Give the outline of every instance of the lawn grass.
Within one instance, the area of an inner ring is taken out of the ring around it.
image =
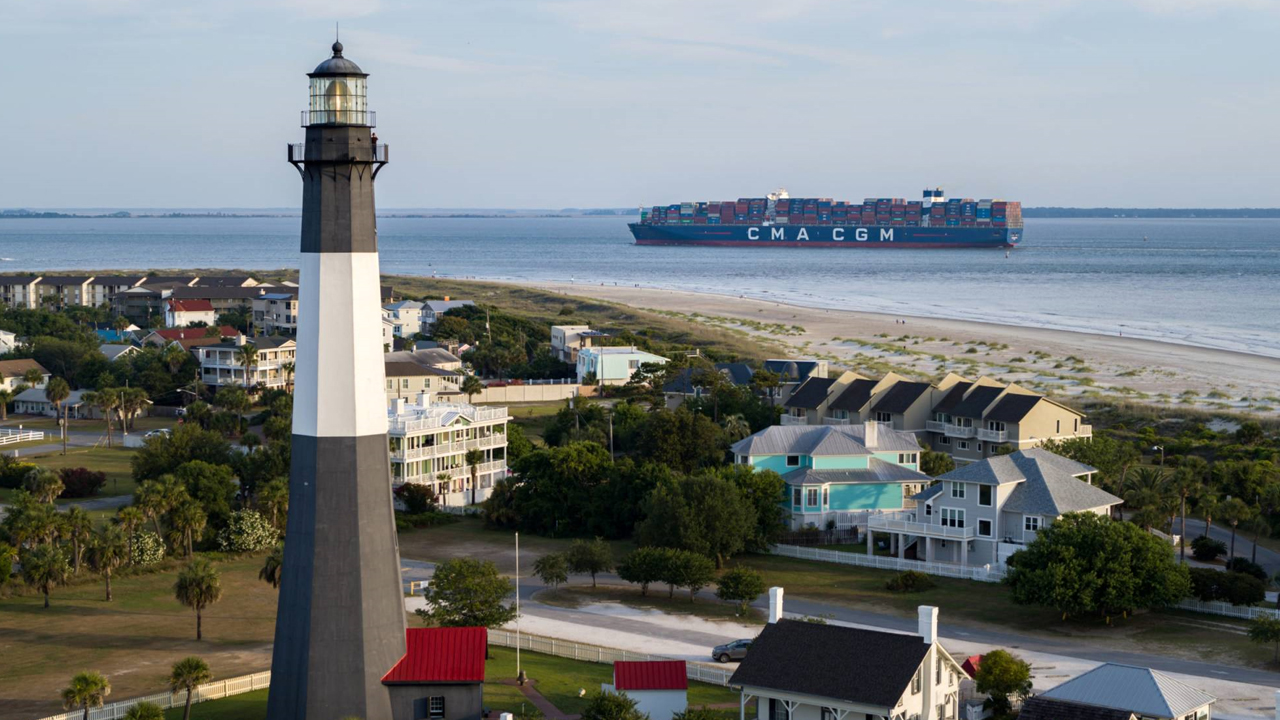
[[[763,625],[765,618],[763,612],[756,608],[749,608],[745,616],[741,615],[737,605],[719,600],[714,594],[714,588],[704,589],[691,603],[687,590],[677,589],[673,597],[669,597],[669,590],[665,585],[650,585],[648,595],[641,595],[639,587],[602,586],[594,589],[587,585],[566,585],[538,592],[535,597],[538,601],[559,607],[576,608],[599,602],[619,603],[633,608],[659,611],[673,615],[690,615],[706,619]]]
[[[507,406],[513,423],[520,425],[526,436],[531,439],[542,440],[548,427],[558,411],[566,405],[564,399],[550,402],[513,404]]]
[[[132,495],[136,488],[131,469],[131,461],[137,451],[133,448],[112,447],[84,448],[69,447],[65,456],[58,451],[25,457],[21,460],[52,470],[82,467],[106,473],[108,481],[100,490],[96,497]],[[76,500],[63,500],[59,503],[72,502]]]
[[[399,533],[400,554],[404,558],[435,562],[464,557],[494,561],[500,572],[514,574],[515,568],[514,535],[512,531],[486,528],[482,520],[472,517],[464,517],[455,523]],[[566,538],[547,538],[523,533],[520,538],[522,575],[529,576],[535,560],[543,555],[566,550],[573,540]],[[631,541],[620,540],[610,542],[616,561],[635,548]]]
[[[263,689],[208,702],[193,704],[191,711],[191,720],[266,720],[268,689]],[[181,720],[184,709],[180,706],[165,711],[165,720]]]
[[[56,441],[59,427],[57,418],[43,416],[17,416],[24,429],[41,430],[46,431],[46,440],[51,437],[48,433],[52,432]],[[153,416],[155,417],[137,417],[131,422],[130,433],[135,434],[158,428],[173,428],[177,418]],[[73,418],[68,421],[68,427],[71,432],[106,433],[106,421],[101,419],[77,419]],[[119,423],[113,420],[111,425],[113,440],[120,438]]]
[[[204,641],[195,641],[195,615],[173,599],[173,585],[180,565],[176,563],[163,571],[115,578],[113,603],[105,603],[102,579],[86,572],[70,586],[53,588],[50,609],[43,609],[40,595],[33,593],[0,599],[0,695],[0,720],[39,717],[61,712],[59,693],[74,673],[90,669],[104,673],[113,684],[113,699],[143,696],[162,689],[171,664],[188,655],[199,655],[209,663],[215,677],[228,678],[268,669],[276,608],[277,592],[256,577],[263,561],[260,556],[219,561],[223,599],[204,612]]]

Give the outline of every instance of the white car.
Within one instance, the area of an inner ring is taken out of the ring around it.
[[[144,439],[147,439],[161,437],[169,437],[172,433],[171,429],[165,428],[157,429],[146,432],[143,436]]]

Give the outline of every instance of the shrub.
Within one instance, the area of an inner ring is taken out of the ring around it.
[[[1191,593],[1193,597],[1205,602],[1220,600],[1219,577],[1222,573],[1216,569],[1208,568],[1198,568],[1194,567],[1189,569],[1191,584]]]
[[[131,564],[135,566],[149,566],[161,562],[165,556],[165,546],[159,535],[152,531],[138,528],[133,534]]]
[[[0,455],[0,488],[13,489],[18,489],[22,488],[26,477],[31,471],[39,469],[36,465],[19,461],[7,456]]]
[[[929,575],[915,570],[909,570],[898,574],[886,582],[886,587],[889,591],[906,593],[927,591],[937,585]]]
[[[766,589],[765,582],[760,572],[749,568],[741,567],[736,567],[724,573],[717,582],[717,597],[725,601],[736,602],[741,612],[746,613],[751,602]]]
[[[419,515],[436,510],[436,500],[434,492],[426,484],[407,482],[394,489],[393,493],[403,504],[408,514],[413,515]]]
[[[402,518],[411,528],[425,528],[432,527],[454,523],[459,521],[458,516],[447,513],[432,510],[415,514],[401,514],[397,516],[397,528]]]
[[[0,542],[0,585],[3,585],[13,572],[13,566],[17,553],[16,549],[4,542]]]
[[[219,549],[226,552],[244,553],[266,549],[275,545],[279,538],[279,533],[266,517],[253,510],[241,510],[232,513],[227,525],[218,535],[217,540]]]
[[[1212,539],[1202,535],[1195,538],[1191,543],[1193,556],[1197,560],[1204,562],[1208,562],[1213,560],[1227,552],[1227,547],[1224,542]]]
[[[1236,557],[1228,560],[1225,567],[1228,571],[1241,573],[1252,576],[1265,583],[1269,580],[1269,576],[1266,570],[1259,565],[1244,557]]]
[[[1265,600],[1265,585],[1262,581],[1250,575],[1236,572],[1223,572],[1219,581],[1219,590],[1221,599],[1234,605],[1248,606],[1256,604]]]
[[[59,497],[64,498],[81,498],[94,496],[104,486],[107,480],[106,473],[99,471],[94,471],[82,467],[78,468],[64,468],[57,472],[64,486],[64,490]]]

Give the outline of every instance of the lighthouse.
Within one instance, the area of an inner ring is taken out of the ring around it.
[[[306,143],[288,146],[288,159],[300,172],[303,183],[298,321],[289,505],[267,715],[274,720],[333,720],[353,716],[369,720],[392,720],[391,698],[381,680],[405,652],[405,620],[390,481],[381,333],[379,268],[373,181],[387,160],[387,147],[374,144],[374,114],[366,108],[367,74],[343,55],[342,44],[334,42],[331,56],[310,72],[310,103],[302,115]]]

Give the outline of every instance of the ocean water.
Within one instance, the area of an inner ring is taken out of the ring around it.
[[[1280,357],[1280,219],[1028,219],[1024,242],[1007,256],[1003,250],[816,249],[635,247],[622,218],[447,219],[379,218],[382,270],[391,273],[519,280],[557,280],[588,284],[615,283],[777,299],[802,305],[1024,325],[1150,338]],[[296,266],[300,220],[295,217],[254,218],[0,219],[0,274],[32,270],[186,267],[270,269]]]

